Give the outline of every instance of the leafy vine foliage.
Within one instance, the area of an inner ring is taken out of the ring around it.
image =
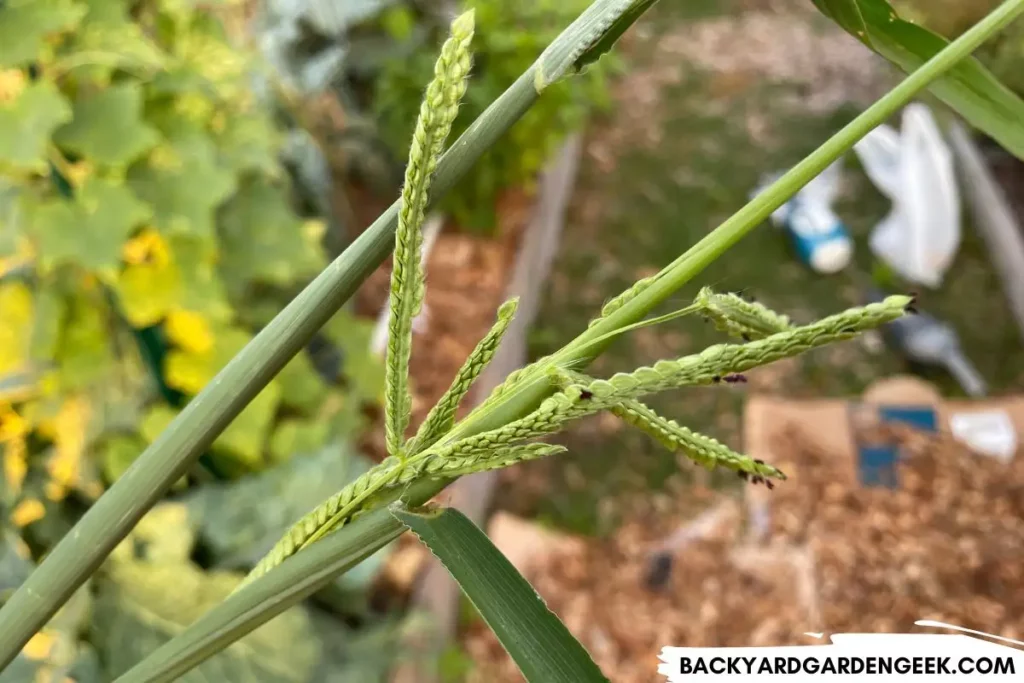
[[[290,180],[278,158],[281,138],[269,107],[253,94],[258,62],[226,29],[219,12],[231,11],[231,3],[208,10],[177,0],[9,0],[0,4],[0,445],[3,455],[2,503],[10,523],[55,539],[66,528],[43,518],[70,495],[91,500],[124,471],[179,411],[326,262],[321,243],[324,224],[295,212]],[[382,397],[383,365],[366,356],[370,328],[342,312],[323,331],[335,361],[300,353],[215,442],[204,464],[219,477],[258,471],[299,453],[311,453],[353,430],[361,418],[360,405]],[[346,360],[343,373],[337,369],[338,347]]]

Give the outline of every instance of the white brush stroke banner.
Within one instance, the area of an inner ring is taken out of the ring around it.
[[[1022,642],[934,621],[917,621],[916,625],[953,629],[962,634],[830,634],[830,645],[812,646],[708,648],[663,647],[657,672],[673,683],[697,683],[703,681],[719,683],[790,680],[796,682],[835,679],[851,683],[877,683],[883,681],[931,681],[944,680],[960,682],[1005,681],[1024,681],[1024,650],[963,634],[973,634],[1024,647]],[[824,634],[812,633],[807,635],[822,638]]]

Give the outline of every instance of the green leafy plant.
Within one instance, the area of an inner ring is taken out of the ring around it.
[[[496,223],[495,204],[502,190],[519,187],[533,188],[539,170],[567,134],[580,128],[593,109],[608,103],[607,75],[611,63],[604,62],[549,94],[528,111],[510,132],[486,152],[472,175],[462,180],[438,207],[451,213],[460,227],[479,232],[492,231]],[[454,125],[455,135],[461,134],[536,58],[555,37],[559,28],[573,19],[590,3],[586,0],[464,0],[459,3],[463,10],[473,9],[476,15],[474,82],[466,96]],[[374,84],[371,107],[383,138],[396,155],[404,155],[419,106],[423,83],[429,79],[434,59],[435,38],[446,26],[429,12],[414,9],[410,3],[402,3],[385,11],[381,20],[398,43],[397,56],[384,62]],[[423,26],[423,31],[410,31],[411,25]]]
[[[280,140],[272,121],[250,92],[251,58],[228,40],[211,14],[175,3],[68,2],[10,2],[0,7],[0,190],[1,327],[0,373],[7,387],[1,401],[9,436],[7,493],[16,498],[35,467],[47,469],[43,491],[27,491],[23,500],[60,501],[71,489],[95,499],[100,481],[114,481],[175,415],[252,337],[293,291],[327,264],[320,243],[323,224],[297,216],[291,205],[289,183],[277,158]],[[309,355],[296,357],[212,445],[212,466],[225,475],[259,470],[300,450],[315,450],[357,420],[360,401],[378,399],[381,385],[366,373],[344,393],[336,378],[317,372]],[[359,329],[343,340],[337,330],[357,324],[344,315],[326,333],[346,346],[351,363],[374,365],[358,345]],[[25,444],[35,437],[53,445],[51,459],[37,462]]]
[[[232,42],[213,13],[187,3],[116,0],[23,2],[0,3],[0,454],[0,525],[12,562],[29,567],[66,533],[84,508],[122,475],[181,409],[326,262],[321,245],[322,224],[293,210],[291,182],[278,158],[282,138],[267,108],[253,96],[254,61],[246,49]],[[344,371],[329,367],[331,359],[306,353],[296,356],[206,451],[201,465],[179,473],[176,493],[207,495],[202,483],[264,471],[280,479],[294,474],[286,462],[297,454],[310,458],[326,449],[341,464],[345,443],[363,426],[362,407],[383,397],[383,366],[369,354],[370,326],[341,311],[323,329],[329,355],[347,357]],[[321,474],[328,495],[356,473],[334,467]],[[237,537],[253,533],[253,514],[230,527]],[[189,563],[197,585],[218,581]],[[266,533],[280,534],[280,524],[265,522]]]
[[[783,316],[730,295],[703,290],[692,305],[663,317],[646,317],[859,140],[1024,11],[1024,0],[1009,0],[950,45],[932,55],[905,80],[653,278],[642,280],[608,303],[594,323],[560,350],[514,373],[464,419],[452,425],[448,405],[456,402],[485,361],[515,305],[503,306],[496,327],[473,352],[445,398],[416,436],[406,440],[407,327],[423,294],[423,281],[413,259],[393,281],[386,409],[391,456],[303,518],[254,569],[246,584],[119,678],[124,683],[175,680],[374,553],[409,527],[444,561],[524,671],[537,681],[603,680],[580,647],[548,611],[524,607],[538,598],[520,577],[511,576],[483,534],[454,513],[419,508],[459,476],[556,453],[558,448],[530,440],[554,433],[571,420],[608,409],[703,465],[733,469],[757,484],[785,478],[773,465],[750,459],[658,415],[638,401],[648,394],[674,388],[714,384],[747,369],[847,338],[906,314],[913,299],[895,295],[880,303],[841,312],[809,325],[795,326]],[[420,111],[403,197],[281,313],[194,400],[132,467],[134,479],[122,478],[97,502],[0,610],[0,656],[8,663],[137,523],[149,505],[290,358],[388,252],[396,225],[395,260],[399,263],[418,239],[425,196],[446,192],[534,100],[601,55],[649,3],[645,0],[597,0],[543,52],[540,58],[438,159],[453,109],[461,98],[473,15],[457,18]],[[599,380],[582,374],[582,368],[618,336],[674,317],[705,313],[742,342],[719,344],[694,354]],[[965,117],[983,129],[1010,137],[1019,124],[966,107]],[[551,634],[552,641],[524,647],[523,622],[507,612],[520,603],[537,631]],[[835,0],[830,11],[849,10],[851,1]],[[495,583],[480,580],[493,567]],[[986,90],[988,80],[968,85]],[[954,91],[966,84],[953,77]]]

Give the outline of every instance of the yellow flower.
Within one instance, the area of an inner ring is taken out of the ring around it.
[[[30,358],[30,342],[28,333],[33,323],[34,308],[32,294],[29,288],[21,282],[12,281],[0,284],[0,374],[22,371]]]
[[[21,69],[9,69],[7,70],[0,70],[0,104],[10,102],[16,99],[24,89],[27,82],[25,74]]]
[[[89,405],[83,397],[74,397],[65,401],[56,416],[48,426],[53,432],[53,438],[56,443],[56,452],[47,460],[46,467],[51,479],[44,488],[48,498],[55,501],[63,499],[66,494],[78,481],[82,457],[85,450],[88,420],[91,412]]]
[[[94,166],[89,162],[84,160],[77,163],[69,165],[67,169],[67,179],[74,187],[81,187],[88,178],[94,174]]]
[[[4,404],[0,404],[0,443],[2,443],[22,437],[27,434],[29,430],[29,426],[26,420],[14,410],[10,405]]]
[[[122,249],[122,257],[128,264],[137,265],[149,263],[159,266],[164,266],[169,262],[170,258],[169,248],[160,233],[151,227],[147,227],[125,243]]]
[[[18,528],[22,528],[37,521],[45,516],[45,508],[41,501],[34,498],[28,498],[19,502],[11,514],[11,521],[14,526]]]
[[[47,659],[54,645],[54,637],[48,633],[41,631],[32,636],[21,652],[29,659],[37,661],[43,661]]]
[[[26,476],[28,467],[27,462],[27,448],[23,438],[16,438],[5,443],[3,455],[3,470],[6,484],[15,493],[19,492]]]
[[[170,313],[166,320],[166,331],[171,341],[180,348],[189,352],[202,355],[212,350],[215,338],[206,319],[200,314],[189,311],[178,310]]]

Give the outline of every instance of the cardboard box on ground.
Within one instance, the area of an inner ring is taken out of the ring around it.
[[[859,406],[846,401],[784,401],[763,397],[751,398],[745,414],[746,452],[781,467],[791,478],[772,493],[751,486],[746,495],[751,541],[775,547],[794,547],[808,553],[819,622],[810,631],[907,632],[918,619],[934,619],[1016,639],[1024,637],[1024,458],[1017,456],[1024,427],[1024,397],[1014,396],[982,401],[946,401],[929,385],[917,379],[897,377],[877,383],[864,394]],[[866,443],[893,443],[898,454],[894,487],[863,485],[863,448]],[[935,433],[869,419],[890,408],[933,407]]]

